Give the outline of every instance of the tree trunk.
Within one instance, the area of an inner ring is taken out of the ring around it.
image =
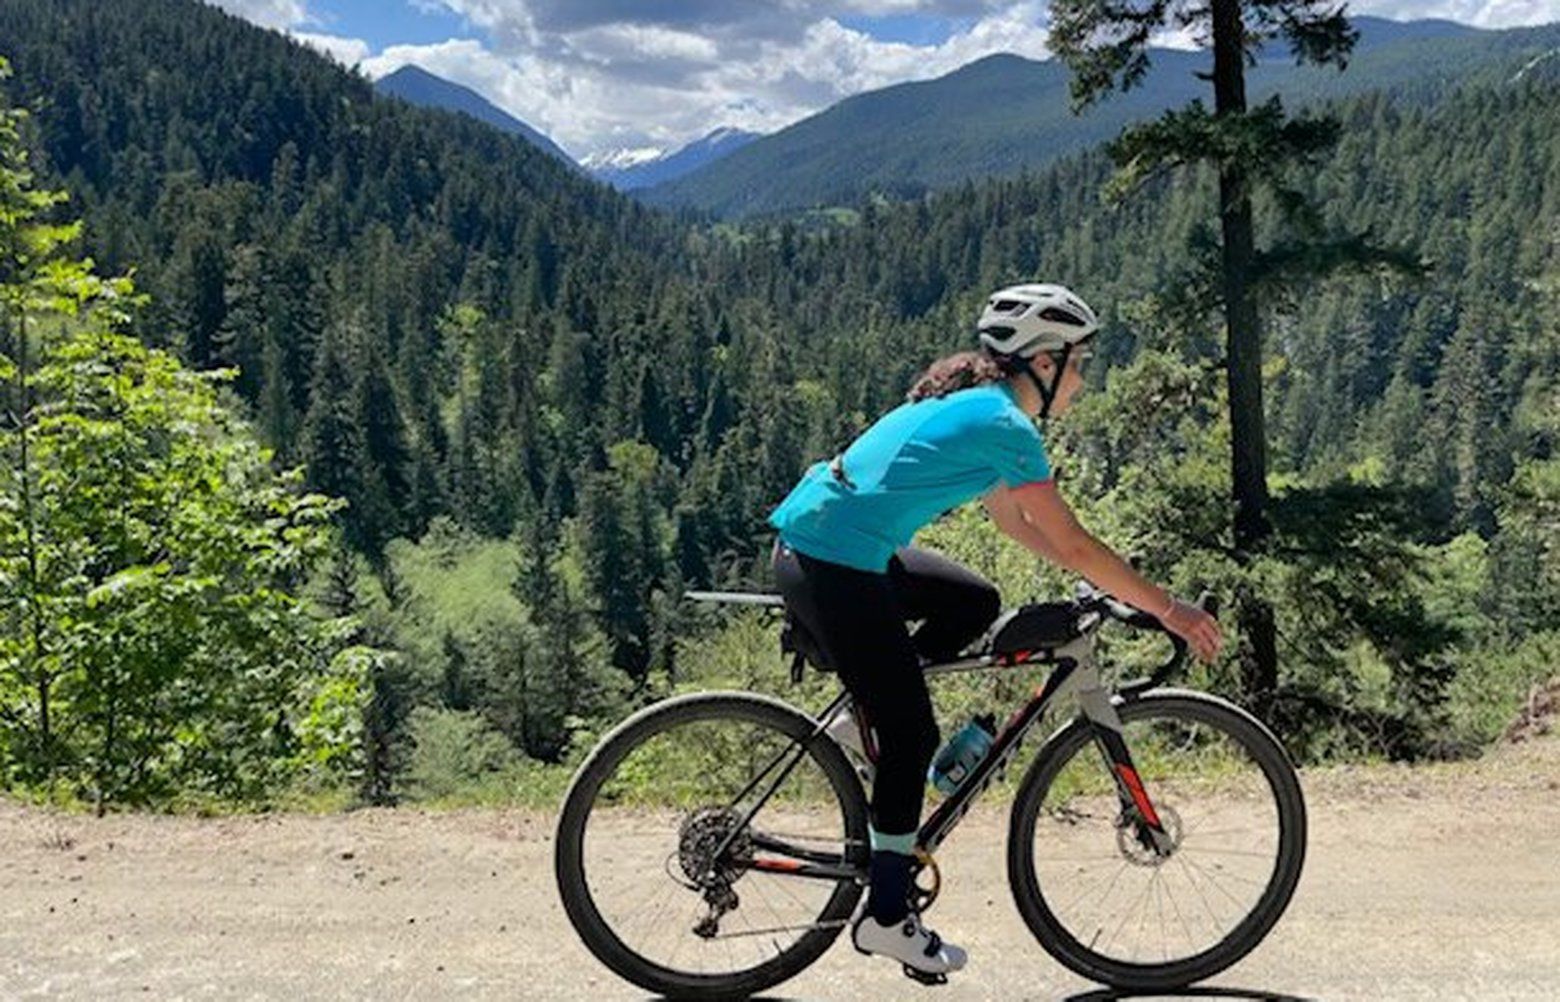
[[[1261,339],[1257,306],[1247,285],[1254,256],[1254,237],[1250,197],[1244,167],[1228,162],[1220,170],[1220,212],[1222,231],[1222,262],[1227,344],[1226,359],[1232,441],[1232,490],[1235,509],[1234,533],[1236,549],[1248,557],[1255,553],[1268,535],[1265,434],[1262,389]],[[1215,113],[1235,116],[1246,111],[1242,7],[1240,0],[1213,0]],[[1276,642],[1272,607],[1254,593],[1242,599],[1236,613],[1245,642],[1240,653],[1246,693],[1258,707],[1264,707],[1277,685]]]
[[[394,730],[397,716],[395,704],[396,696],[385,674],[384,666],[376,660],[370,669],[369,677],[370,697],[365,713],[365,743],[367,748],[362,797],[368,803],[375,806],[392,806],[396,803]]]

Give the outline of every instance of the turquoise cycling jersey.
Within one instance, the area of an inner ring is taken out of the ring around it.
[[[840,477],[825,463],[814,464],[768,519],[788,546],[809,556],[866,571],[884,572],[895,549],[907,545],[917,530],[945,512],[989,491],[999,482],[1011,487],[1048,480],[1052,476],[1041,436],[1027,414],[1019,408],[1005,382],[962,390],[944,396],[904,404],[883,416],[852,443],[839,458]]]

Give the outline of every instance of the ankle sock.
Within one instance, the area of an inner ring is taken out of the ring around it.
[[[867,910],[874,920],[885,926],[902,921],[909,912],[908,899],[911,881],[911,869],[915,858],[906,854],[878,849],[872,853],[870,869],[870,888]]]

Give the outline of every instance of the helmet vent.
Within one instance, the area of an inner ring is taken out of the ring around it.
[[[995,311],[1004,313],[1021,312],[1027,304],[1018,300],[1007,299],[995,302],[992,307]]]
[[[1054,307],[1047,307],[1040,314],[1041,318],[1051,321],[1079,327],[1086,326],[1086,321],[1064,310]]]

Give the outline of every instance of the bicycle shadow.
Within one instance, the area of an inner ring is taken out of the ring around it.
[[[1115,1002],[1134,999],[1158,999],[1165,1000],[1188,999],[1244,1000],[1248,1002],[1317,1002],[1313,998],[1263,990],[1211,986],[1187,988],[1170,992],[1120,992],[1108,989],[1095,989],[1063,998],[1058,1002]],[[748,1002],[804,1002],[800,998],[792,996],[753,996]],[[650,1002],[676,1002],[666,997],[656,996],[650,998]]]
[[[1256,1002],[1316,1002],[1312,998],[1264,990],[1209,986],[1205,987],[1191,987],[1168,992],[1142,992],[1096,989],[1064,998],[1059,1002],[1114,1002],[1133,999],[1209,999],[1252,1000]]]

